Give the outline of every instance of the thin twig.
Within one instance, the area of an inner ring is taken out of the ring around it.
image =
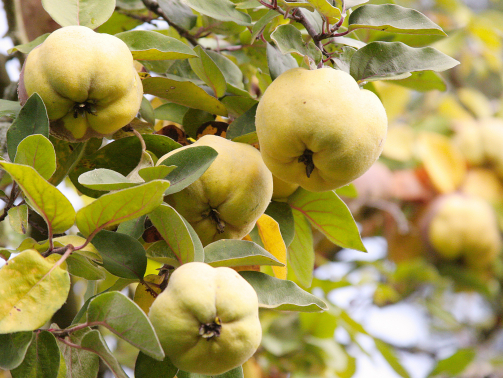
[[[187,39],[191,44],[195,46],[199,45],[196,38],[185,29],[173,23],[165,13],[160,7],[156,0],[143,0],[142,1],[146,8],[161,17],[183,37]]]

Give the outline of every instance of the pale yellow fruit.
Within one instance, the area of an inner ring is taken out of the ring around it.
[[[272,199],[279,201],[286,201],[290,195],[292,195],[296,191],[299,186],[298,184],[286,182],[280,179],[273,175],[273,190]]]
[[[502,246],[502,242],[498,227],[498,223],[493,209],[487,201],[476,197],[458,194],[451,194],[439,198],[434,205],[434,213],[428,225],[427,231],[429,242],[435,250],[443,259],[450,260],[461,258],[465,261],[467,267],[475,269],[485,269],[497,258]]]
[[[258,297],[251,285],[232,269],[224,267],[215,268],[203,263],[194,262],[185,264],[175,270],[170,279],[167,288],[156,299],[150,308],[149,316],[165,352],[175,366],[184,371],[208,375],[218,375],[241,365],[253,355],[261,341],[261,327],[258,315]]]
[[[132,55],[126,44],[121,40],[111,35],[99,34],[84,26],[68,26],[55,31],[39,46],[30,52],[25,62],[20,80],[19,94],[22,104],[35,92],[39,94],[46,105],[52,133],[64,139],[75,141],[82,141],[90,138],[110,135],[129,123],[138,113],[142,101],[143,89],[139,76],[134,68]]]
[[[473,121],[466,121],[464,122],[459,122],[456,128],[456,133],[453,139],[453,143],[459,148],[468,164],[472,166],[478,166],[484,163],[485,159],[485,154],[479,125]]]
[[[294,68],[283,73],[268,87],[260,101],[256,114],[256,129],[261,151],[264,161],[273,174],[286,182],[295,183],[308,190],[317,192],[331,190],[345,185],[361,175],[377,160],[383,148],[387,129],[387,119],[385,109],[376,95],[367,90],[361,90],[355,80],[348,73],[330,68],[312,70]]]
[[[161,164],[166,158],[184,149],[192,148],[196,146],[210,146],[218,152],[218,156],[202,176],[189,186],[181,191],[165,197],[165,201],[176,209],[193,227],[204,245],[220,239],[241,239],[251,231],[259,217],[263,214],[271,200],[273,188],[273,181],[271,172],[266,167],[258,150],[247,144],[234,142],[218,136],[206,135],[193,144],[173,151],[160,158],[156,165]]]
[[[500,178],[503,178],[503,120],[492,118],[481,121],[480,130],[484,151],[485,157],[485,161],[492,166]]]
[[[476,167],[478,168],[473,168],[468,171],[460,189],[460,191],[468,195],[475,196],[482,198],[494,205],[503,203],[503,184],[493,170],[486,168]]]

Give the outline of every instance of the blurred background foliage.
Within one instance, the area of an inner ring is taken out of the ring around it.
[[[353,184],[358,195],[343,196],[359,225],[368,254],[341,249],[313,229],[317,268],[311,291],[331,301],[330,311],[322,314],[291,314],[265,310],[261,313],[264,335],[259,352],[244,365],[246,378],[273,377],[439,377],[492,378],[503,377],[503,305],[502,301],[503,263],[501,259],[501,233],[503,225],[503,2],[499,0],[373,0],[371,4],[393,3],[421,11],[444,29],[449,37],[397,35],[378,31],[358,31],[353,37],[363,41],[401,41],[415,47],[431,45],[462,63],[440,75],[429,72],[412,75],[409,79],[366,84],[383,100],[389,119],[389,133],[381,159]],[[184,18],[185,28],[204,38],[200,42],[223,53],[237,64],[245,76],[245,90],[259,96],[271,81],[268,72],[264,41],[258,40],[251,45],[251,30],[229,22],[217,22],[205,16],[197,18]],[[41,9],[39,2],[31,0],[17,2],[3,0],[9,27],[7,35],[15,45],[25,43],[58,27]],[[118,0],[116,13],[97,31],[114,34],[153,21],[155,17],[140,1]],[[16,78],[11,74],[22,62],[23,54],[0,55],[0,93],[4,99],[15,99]],[[133,369],[135,350],[112,335],[107,335],[107,340],[123,365]],[[145,63],[151,71],[162,73],[183,72],[183,65],[172,60]],[[16,234],[5,226],[1,231],[0,240],[3,245],[16,245]],[[85,286],[75,282],[73,308],[85,295]],[[264,39],[269,42],[274,25],[288,22],[278,16],[264,30]],[[165,28],[162,33],[184,40],[174,28]],[[251,15],[255,22],[268,11],[264,8]],[[462,200],[449,208],[444,206],[453,198]],[[422,74],[422,87],[413,82]],[[166,125],[167,121],[158,121],[157,130]],[[64,328],[65,315],[57,323]],[[495,215],[486,216],[488,206]],[[0,377],[9,377],[8,372],[0,372]],[[473,197],[481,199],[469,206]],[[435,218],[439,226],[432,230]]]

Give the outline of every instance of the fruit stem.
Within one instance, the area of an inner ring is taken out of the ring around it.
[[[306,149],[302,155],[298,158],[298,162],[300,163],[304,163],[306,166],[306,174],[308,178],[309,178],[315,167],[312,159],[313,153],[310,149]]]
[[[220,336],[221,332],[222,325],[220,317],[216,317],[214,321],[211,323],[201,324],[200,328],[199,329],[199,335],[205,338],[206,338],[208,342],[211,338],[218,337]]]
[[[219,216],[219,212],[215,209],[211,208],[210,211],[209,215],[211,218],[216,224],[217,231],[219,234],[224,232],[225,230],[225,223],[221,221],[220,217]]]

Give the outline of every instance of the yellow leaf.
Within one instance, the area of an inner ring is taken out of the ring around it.
[[[413,157],[414,142],[416,137],[416,134],[414,130],[411,126],[404,124],[398,124],[389,128],[383,150],[382,155],[388,158],[403,162],[410,161]]]
[[[466,173],[466,165],[462,154],[458,148],[452,144],[448,137],[432,132],[422,132],[419,137],[416,146],[419,157],[422,161],[426,171],[430,179],[437,190],[442,193],[449,193],[455,191],[463,181]]]
[[[150,307],[155,299],[155,297],[149,289],[153,290],[156,294],[160,294],[162,290],[161,290],[159,286],[163,280],[163,276],[153,275],[148,275],[144,277],[144,281],[150,286],[148,288],[144,283],[139,283],[136,289],[134,297],[134,302],[148,315]]]
[[[271,217],[264,213],[257,222],[257,226],[259,233],[261,239],[265,249],[275,257],[282,263],[286,265],[282,267],[276,266],[272,266],[275,277],[281,279],[286,279],[287,275],[287,254],[286,246],[283,240],[278,223]]]
[[[49,260],[44,258],[35,250],[30,249],[22,252],[4,265],[0,271],[0,334],[34,330],[44,325],[63,304],[67,298],[70,287],[69,273],[60,268],[59,262],[53,263]]]
[[[479,118],[485,118],[490,117],[494,114],[493,108],[489,100],[480,92],[474,89],[468,88],[460,88],[458,91],[458,96],[463,105]]]

